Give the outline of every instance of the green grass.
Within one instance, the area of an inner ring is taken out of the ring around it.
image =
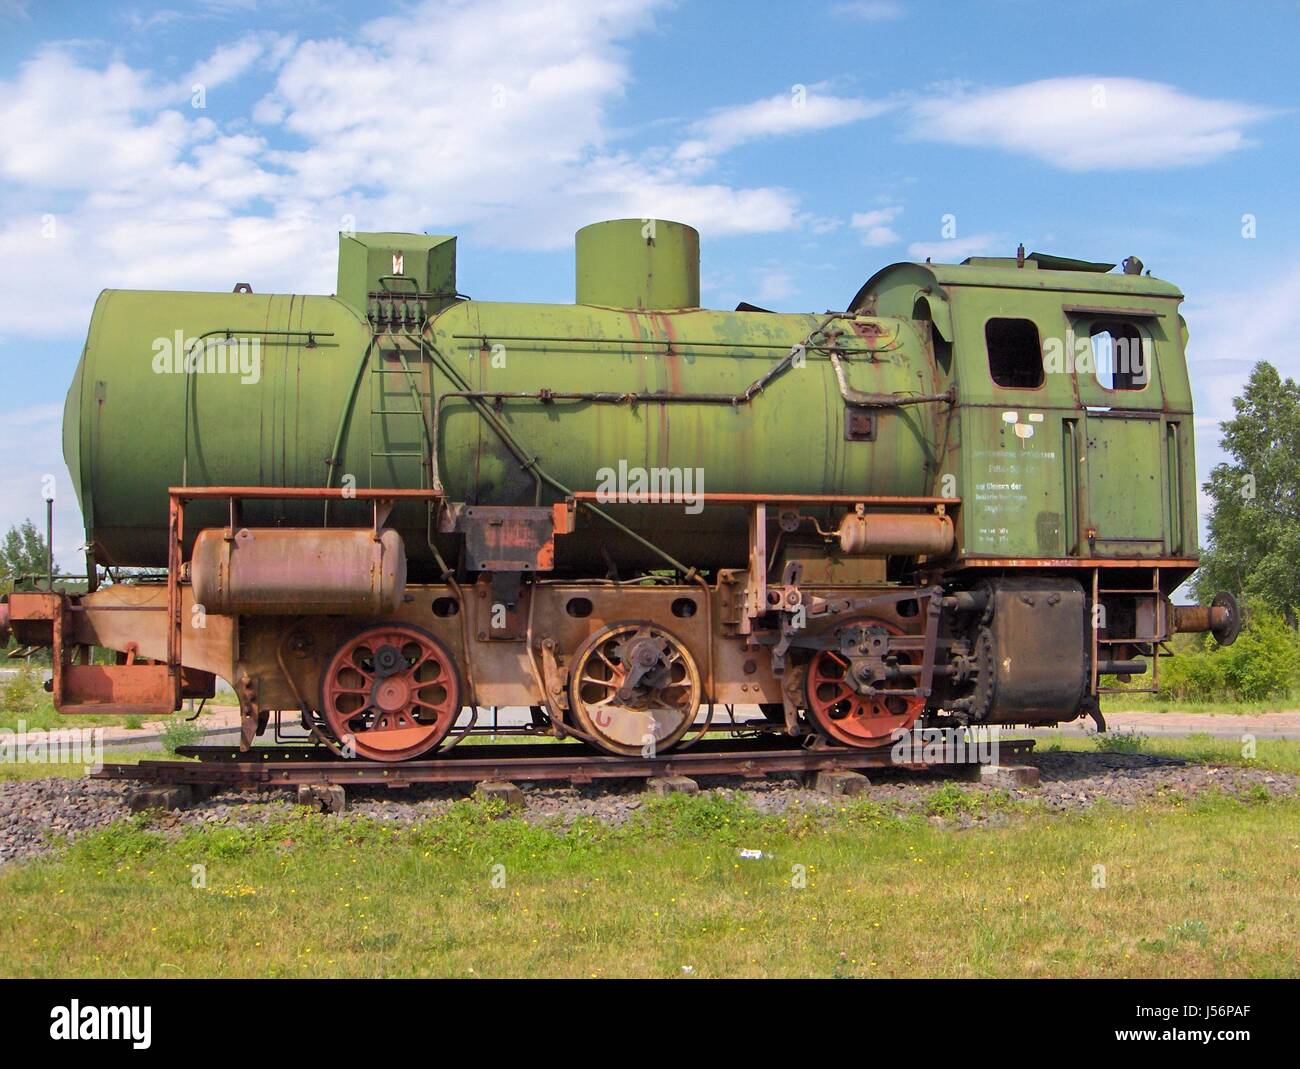
[[[1266,701],[1248,701],[1224,700],[1209,702],[1177,700],[1145,693],[1130,693],[1101,695],[1102,713],[1127,712],[1181,713],[1237,715],[1257,715],[1300,709],[1300,695],[1292,694],[1285,698]]]
[[[8,762],[0,762],[0,782],[52,777],[67,778],[80,778],[85,775],[86,767],[83,763],[61,764],[32,764]],[[104,763],[136,763],[144,759],[158,759],[161,755],[156,751],[135,750],[105,750],[103,757]]]
[[[51,697],[43,692],[30,703],[17,706],[4,703],[2,694],[0,694],[0,728],[17,731],[23,724],[28,731],[40,730],[45,731],[85,727],[126,726],[123,718],[99,715],[60,714],[54,710]]]
[[[168,718],[164,724],[161,735],[161,744],[165,753],[172,757],[176,756],[176,750],[183,746],[195,745],[203,739],[203,728],[200,723],[181,716]]]
[[[190,714],[184,710],[173,718],[128,716],[60,714],[54,710],[51,697],[43,692],[20,705],[5,704],[4,695],[0,690],[0,728],[17,732],[22,724],[29,731],[50,731],[71,728],[98,727],[102,728],[119,727],[134,729],[142,728],[146,722],[151,723],[162,721],[167,724],[185,721]],[[210,701],[199,718],[198,724],[216,707]]]
[[[1204,798],[1188,806],[1121,810],[1103,805],[1081,815],[1025,815],[1003,826],[957,832],[920,817],[897,819],[872,802],[845,801],[826,824],[809,817],[763,817],[741,802],[714,793],[649,801],[636,823],[617,830],[583,821],[567,831],[534,827],[480,803],[462,802],[440,817],[406,828],[309,814],[264,826],[191,830],[172,838],[138,820],[83,839],[61,856],[0,872],[0,974],[23,976],[823,976],[1296,976],[1300,920],[1300,802]],[[739,857],[741,847],[763,851],[758,861]]]

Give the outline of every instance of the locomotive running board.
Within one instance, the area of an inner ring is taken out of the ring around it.
[[[872,749],[773,747],[767,739],[758,744],[703,744],[701,748],[656,758],[633,758],[591,753],[574,744],[468,746],[450,751],[438,759],[389,764],[324,758],[330,752],[317,747],[257,747],[247,752],[228,747],[196,746],[178,748],[179,755],[197,757],[199,761],[142,761],[137,764],[106,764],[93,778],[173,784],[199,784],[241,788],[291,787],[306,784],[381,784],[396,788],[422,783],[471,783],[501,779],[518,782],[565,781],[579,786],[600,779],[640,779],[663,776],[737,775],[755,779],[771,774],[842,769],[891,768],[913,771],[949,771],[960,765],[896,763],[888,746]],[[998,740],[998,760],[1026,756],[1035,746],[1034,740]],[[537,751],[565,751],[568,756]],[[493,754],[478,756],[486,748]]]

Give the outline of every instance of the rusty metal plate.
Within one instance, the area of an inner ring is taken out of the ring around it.
[[[465,534],[469,569],[479,571],[539,572],[552,570],[554,562],[555,512],[549,507],[469,506],[460,513],[458,527]]]
[[[876,437],[876,415],[872,411],[856,405],[846,404],[844,417],[845,441],[874,441]]]
[[[166,665],[136,664],[132,665],[63,665],[61,673],[61,693],[55,695],[55,706],[58,712],[73,714],[138,715],[171,713],[177,706],[174,680]]]

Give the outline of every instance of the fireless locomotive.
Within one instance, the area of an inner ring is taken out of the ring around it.
[[[84,592],[39,588],[13,593],[0,615],[24,645],[53,647],[55,706],[66,713],[165,714],[227,680],[240,701],[244,748],[287,713],[330,750],[366,762],[431,758],[475,728],[471,709],[528,707],[534,730],[624,756],[682,748],[749,707],[757,729],[831,746],[880,748],[899,730],[921,725],[1053,724],[1092,714],[1117,679],[1155,685],[1161,648],[1176,631],[1209,631],[1230,643],[1240,619],[1230,594],[1207,606],[1174,606],[1169,595],[1198,567],[1192,410],[1179,291],[1129,259],[1120,267],[1039,254],[889,265],[869,279],[840,312],[797,314],[700,308],[698,233],[664,220],[611,220],[578,231],[575,305],[483,302],[457,292],[454,238],[393,233],[341,234],[336,294],[321,296],[109,290],[100,295],[65,410],[65,455],[85,521],[90,583]],[[93,649],[116,651],[116,663],[98,663]]]

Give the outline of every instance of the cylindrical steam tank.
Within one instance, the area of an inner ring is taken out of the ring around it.
[[[447,394],[480,390],[505,426],[551,477],[574,491],[612,491],[612,513],[680,559],[696,566],[732,565],[746,517],[737,506],[699,507],[697,493],[928,495],[935,475],[938,405],[875,410],[871,434],[846,433],[846,404],[825,351],[811,346],[747,403],[618,403],[554,398],[563,393],[739,395],[816,331],[823,315],[699,310],[698,239],[691,228],[664,221],[622,220],[586,228],[578,235],[578,305],[491,303],[457,298],[444,258],[451,239],[406,235],[348,235],[342,243],[338,297],[107,290],[98,301],[65,412],[65,454],[100,562],[136,566],[163,565],[169,484],[428,488],[436,470],[449,499],[474,504],[534,504],[539,486],[469,399]],[[851,389],[882,394],[934,393],[936,370],[910,320],[841,319],[832,323]],[[606,568],[600,545],[629,567],[662,563],[603,524],[592,536],[557,539],[558,569]],[[393,512],[415,581],[429,574],[431,524],[425,505],[405,503]],[[315,526],[327,518],[321,502],[247,502],[242,522],[252,526]],[[194,502],[187,513],[187,534],[227,522],[218,504]],[[676,505],[637,504],[636,490],[655,479],[684,492]],[[369,522],[369,506],[342,500],[327,507],[330,525]],[[560,496],[543,484],[543,503]],[[438,535],[453,554],[455,536]]]

